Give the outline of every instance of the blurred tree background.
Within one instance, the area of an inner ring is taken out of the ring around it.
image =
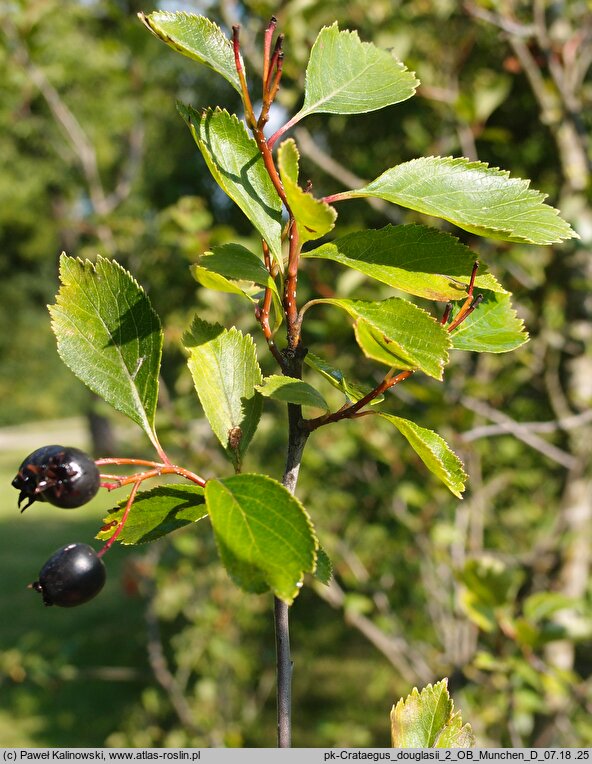
[[[389,406],[442,433],[464,459],[471,482],[462,503],[431,479],[391,428],[345,423],[316,432],[305,455],[299,490],[336,569],[330,586],[307,585],[292,608],[295,746],[388,746],[390,705],[413,688],[445,676],[481,746],[591,746],[592,697],[592,475],[592,269],[591,246],[592,14],[587,0],[377,0],[179,1],[158,7],[206,14],[227,29],[239,21],[248,68],[255,76],[263,25],[275,13],[287,41],[281,104],[290,113],[299,104],[308,52],[321,26],[335,21],[399,55],[423,83],[416,98],[384,111],[357,117],[317,115],[295,130],[306,177],[313,179],[317,196],[349,188],[399,162],[430,154],[468,155],[532,180],[582,237],[556,249],[487,242],[455,230],[510,290],[531,334],[531,343],[508,356],[456,354],[444,384],[415,377],[393,391]],[[200,412],[178,342],[192,313],[257,333],[257,324],[230,295],[207,293],[192,280],[188,266],[213,244],[239,240],[257,247],[240,213],[217,191],[175,106],[175,100],[238,109],[236,92],[204,68],[173,54],[140,26],[135,13],[154,10],[133,0],[18,0],[0,5],[0,323],[1,612],[0,643],[0,744],[8,746],[236,746],[275,745],[273,622],[270,597],[245,596],[231,584],[217,562],[212,535],[192,528],[151,547],[111,551],[108,587],[100,598],[77,611],[43,610],[25,587],[51,552],[69,540],[90,540],[112,498],[103,497],[76,514],[36,506],[19,518],[10,481],[24,455],[48,441],[85,446],[102,455],[142,455],[148,446],[83,389],[58,359],[45,306],[56,294],[58,254],[115,256],[146,287],[166,329],[160,427],[175,458],[209,476],[229,470]],[[372,380],[373,364],[361,362],[348,325],[327,311],[324,322],[308,320],[305,342],[360,380]],[[324,261],[307,261],[300,288],[313,296],[338,283],[341,294],[386,296],[389,292]],[[267,410],[245,466],[281,475],[285,430],[281,408]],[[419,219],[410,213],[357,200],[338,210],[348,230]],[[262,345],[263,368],[274,368]]]

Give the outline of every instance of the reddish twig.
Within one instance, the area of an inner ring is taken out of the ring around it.
[[[112,545],[120,534],[127,520],[137,492],[142,481],[138,480],[133,486],[127,501],[123,515],[113,534],[97,554],[98,557],[102,557]]]

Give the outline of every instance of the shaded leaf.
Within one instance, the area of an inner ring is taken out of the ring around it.
[[[314,577],[321,583],[328,585],[333,574],[333,566],[329,557],[323,548],[319,547],[317,551],[317,561],[314,573]]]
[[[436,433],[409,420],[392,415],[380,412],[379,416],[394,425],[407,440],[429,470],[439,478],[456,497],[461,498],[467,476],[463,468],[463,464],[456,454],[452,451],[444,439]]]
[[[208,279],[204,277],[204,270],[222,277],[223,281],[218,282],[220,291],[230,291],[244,295],[250,301],[255,300],[255,294],[241,285],[233,284],[232,281],[250,282],[271,289],[272,293],[274,319],[272,329],[277,330],[283,319],[283,308],[277,285],[265,267],[261,259],[244,247],[238,244],[231,243],[213,248],[212,252],[205,253],[199,260],[198,264],[192,267],[192,272],[199,282],[209,288],[216,288],[209,285]]]
[[[60,260],[61,287],[55,304],[49,307],[60,356],[69,368],[94,392],[112,406],[142,427],[152,442],[156,442],[154,423],[158,393],[158,377],[161,359],[163,336],[159,319],[144,291],[128,272],[117,263],[99,256],[95,264],[63,255]]]
[[[316,371],[334,387],[343,392],[348,402],[352,401],[357,402],[371,392],[372,387],[368,385],[366,386],[355,383],[345,377],[342,371],[333,366],[323,359],[309,351],[305,357],[305,362],[308,366]],[[384,395],[379,395],[371,401],[371,405],[376,405],[384,400]]]
[[[268,287],[277,294],[276,284],[263,264],[262,260],[245,247],[238,244],[232,243],[214,247],[211,252],[206,252],[198,261],[199,266],[213,273],[217,273],[232,281],[247,281],[261,286]]]
[[[133,545],[151,542],[187,525],[198,521],[207,516],[205,505],[204,490],[200,486],[171,484],[158,486],[148,491],[137,493],[124,527],[116,541],[125,545]],[[97,534],[96,539],[107,540],[111,537],[123,515],[127,499],[123,499],[115,508],[110,511],[103,521],[107,526]]]
[[[307,383],[301,380],[285,376],[274,375],[265,378],[262,384],[255,387],[263,395],[284,402],[316,407],[329,410],[329,407],[321,394],[313,387]]]
[[[402,369],[418,369],[437,379],[442,379],[444,366],[448,361],[448,349],[451,345],[449,334],[436,320],[425,311],[404,299],[392,298],[381,301],[369,301],[329,298],[322,298],[314,302],[333,304],[345,310],[358,322],[356,334],[357,341],[368,339],[367,345],[360,343],[360,347],[369,356],[389,365],[394,365]],[[384,360],[384,353],[389,353],[389,360]],[[380,344],[380,353],[376,346]]]
[[[256,143],[247,133],[244,123],[235,116],[222,109],[206,110],[200,114],[192,108],[179,104],[178,109],[187,123],[212,175],[218,184],[239,207],[268,244],[270,251],[278,264],[282,266],[281,250],[282,203],[271,181]]]
[[[193,276],[199,284],[205,288],[216,291],[238,295],[245,298],[252,303],[256,301],[247,289],[242,288],[229,279],[198,264],[194,264],[190,269]],[[254,289],[256,292],[261,290]]]
[[[368,276],[404,292],[436,301],[460,300],[465,297],[473,266],[476,258],[469,248],[449,234],[421,225],[387,226],[379,230],[357,231],[312,250],[301,253],[304,258],[318,258],[332,260],[361,272]],[[481,265],[475,282],[476,287],[504,293],[505,291],[494,277]]]
[[[298,184],[298,171],[299,154],[295,143],[291,138],[281,144],[278,150],[278,168],[288,203],[297,225],[300,244],[320,238],[333,229],[337,214],[335,210],[327,204],[314,198],[311,193],[306,193]]]
[[[262,399],[254,387],[263,381],[252,338],[244,335],[235,328],[227,330],[217,324],[209,324],[195,316],[189,331],[183,336],[183,343],[189,353],[188,363],[200,401],[211,427],[234,464],[238,468],[257,427],[262,409]]]
[[[271,589],[277,597],[288,603],[297,595],[305,572],[313,572],[316,565],[317,540],[307,513],[300,503],[280,484],[264,475],[243,474],[220,480],[209,480],[205,489],[207,509],[211,519],[220,556],[229,574],[240,587],[249,592],[261,593]]]
[[[158,11],[146,15],[139,12],[138,17],[152,33],[176,51],[205,65],[221,75],[241,94],[240,80],[237,73],[232,43],[217,25],[205,17],[185,12],[168,12]]]
[[[447,220],[465,230],[482,236],[509,241],[538,244],[550,244],[577,236],[568,223],[563,220],[555,209],[544,203],[545,194],[529,188],[529,181],[509,177],[509,173],[480,162],[473,162],[465,158],[439,157],[425,157],[401,164],[388,170],[363,188],[339,195],[340,199],[369,196],[377,197],[413,210]]]
[[[475,746],[475,740],[470,725],[462,725],[461,712],[454,712],[454,704],[447,689],[447,678],[433,685],[429,684],[420,692],[415,688],[405,700],[401,699],[391,710],[391,726],[392,748],[462,748]]]
[[[517,317],[516,312],[511,308],[510,296],[489,292],[483,292],[484,299],[472,313],[451,334],[452,342],[454,349],[481,352],[503,353],[516,349],[528,341],[530,335],[525,331],[523,321]]]
[[[354,114],[374,111],[405,100],[414,95],[418,82],[413,74],[388,51],[379,49],[371,43],[361,42],[356,31],[339,30],[337,23],[321,30],[312,48],[306,72],[304,104],[296,116],[294,122],[314,113]]]

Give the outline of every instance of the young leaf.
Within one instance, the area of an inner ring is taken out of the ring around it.
[[[369,386],[366,386],[355,383],[345,377],[342,371],[334,367],[326,361],[313,353],[309,351],[305,357],[305,363],[310,367],[316,371],[334,387],[344,393],[345,397],[348,402],[357,402],[367,395],[373,389]],[[384,400],[384,396],[380,395],[375,397],[369,405],[376,405]]]
[[[516,312],[512,309],[509,295],[496,294],[492,292],[483,292],[484,299],[474,311],[451,334],[454,349],[482,352],[502,353],[511,351],[526,343],[530,337],[524,328],[523,320],[517,317]]]
[[[61,287],[55,304],[49,307],[60,356],[66,364],[91,390],[142,427],[150,439],[155,442],[154,422],[158,393],[158,378],[162,350],[163,336],[159,320],[144,291],[128,272],[117,263],[99,256],[95,264],[63,255],[60,260]]]
[[[176,51],[208,67],[224,77],[238,92],[242,94],[240,83],[236,68],[232,43],[223,33],[219,27],[207,18],[186,12],[154,12],[147,15],[139,12],[138,17],[152,33]]]
[[[189,330],[183,337],[183,343],[189,353],[188,363],[200,401],[211,427],[234,464],[238,468],[257,427],[262,408],[262,399],[254,387],[263,381],[252,338],[244,335],[237,329],[225,330],[219,325],[208,324],[196,316]]]
[[[336,22],[332,26],[323,28],[314,43],[306,71],[304,104],[292,122],[314,113],[353,114],[374,111],[405,100],[414,95],[418,82],[413,74],[389,52],[378,48],[371,43],[361,42],[356,31],[340,31]]]
[[[454,712],[454,704],[447,689],[447,678],[433,685],[429,684],[420,692],[415,688],[405,700],[400,699],[391,712],[391,735],[393,748],[466,748],[475,746],[475,739],[469,723],[463,726],[460,712]]]
[[[310,251],[301,253],[303,257],[332,260],[361,272],[368,276],[404,292],[432,300],[443,301],[464,299],[476,256],[455,237],[435,229],[419,225],[387,226],[379,230],[356,231]],[[477,288],[506,293],[498,282],[481,264],[475,283]]]
[[[455,496],[461,498],[465,487],[464,483],[467,478],[461,461],[444,440],[441,436],[431,430],[424,428],[409,420],[381,412],[378,415],[395,426],[406,439],[430,471],[440,479]]]
[[[263,395],[284,402],[310,406],[329,410],[329,407],[321,394],[313,387],[307,383],[301,380],[279,375],[273,375],[265,378],[263,384],[255,387]]]
[[[315,199],[312,195],[302,190],[298,184],[298,171],[299,154],[295,142],[291,138],[281,144],[278,150],[278,168],[286,196],[292,213],[296,221],[300,244],[320,238],[333,229],[337,214],[334,208],[323,202]]]
[[[529,188],[529,181],[509,177],[509,173],[465,158],[439,157],[425,157],[401,164],[388,170],[363,188],[339,194],[340,199],[371,196],[380,198],[398,205],[446,220],[469,232],[495,239],[545,245],[578,236],[560,216],[558,211],[544,203],[545,194]]]
[[[240,587],[249,592],[261,593],[271,589],[277,597],[290,604],[298,593],[305,572],[314,572],[316,565],[316,552],[318,543],[306,510],[281,484],[264,475],[243,474],[220,480],[209,480],[205,487],[206,506],[211,519],[221,559],[229,574]]]
[[[391,366],[396,365],[402,369],[418,369],[439,380],[442,379],[443,369],[448,361],[448,349],[451,345],[448,331],[425,311],[404,299],[392,298],[381,301],[369,301],[329,298],[323,298],[314,302],[333,304],[345,310],[358,322],[356,336],[358,340],[368,338],[368,343],[360,344],[362,350],[372,357]],[[381,343],[385,353],[389,352],[389,360],[385,361],[382,353],[374,355],[377,343]]]
[[[212,175],[218,184],[241,209],[266,242],[277,263],[282,267],[281,247],[282,203],[271,181],[256,143],[247,133],[244,123],[235,116],[222,109],[205,110],[201,115],[192,108],[178,104],[179,111],[187,123]]]
[[[156,487],[148,491],[138,493],[122,530],[116,541],[125,545],[135,545],[153,541],[191,523],[197,522],[207,516],[205,505],[204,490],[200,486],[171,484]],[[104,519],[105,527],[96,535],[96,539],[107,540],[111,537],[123,515],[127,499],[123,499]]]

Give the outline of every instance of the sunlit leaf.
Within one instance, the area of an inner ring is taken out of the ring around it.
[[[456,454],[452,451],[444,439],[433,431],[418,425],[412,421],[386,413],[380,412],[379,416],[395,426],[398,430],[407,440],[429,470],[440,479],[455,496],[461,499],[467,477],[463,468],[463,464]]]
[[[156,487],[148,491],[138,493],[117,541],[125,545],[133,545],[151,542],[187,525],[198,521],[207,516],[203,487],[195,485],[175,485],[171,484]],[[97,534],[96,539],[106,540],[111,538],[123,514],[127,499],[123,499],[104,519],[105,527]]]
[[[291,138],[281,144],[278,151],[278,167],[284,190],[292,213],[297,225],[300,244],[320,238],[333,229],[337,214],[335,210],[327,204],[314,198],[311,194],[304,191],[298,184],[298,170],[299,154],[295,143]]]
[[[232,281],[245,281],[268,287],[277,293],[276,284],[263,264],[262,260],[244,246],[234,243],[213,247],[212,252],[207,252],[199,258],[198,265],[211,272],[219,274]]]
[[[502,353],[516,349],[528,341],[529,336],[524,327],[523,321],[517,317],[516,312],[512,309],[509,295],[498,294],[490,292],[483,292],[484,300],[478,306],[451,334],[454,349],[482,352]]]
[[[311,406],[328,410],[329,406],[320,393],[313,387],[309,384],[301,380],[279,375],[273,375],[265,378],[263,384],[255,387],[259,392],[266,397],[270,397],[280,401],[302,405]]]
[[[235,116],[222,109],[206,110],[200,114],[192,108],[179,104],[178,109],[187,123],[211,173],[218,184],[240,208],[265,240],[276,262],[281,266],[282,262],[281,253],[282,203],[271,181],[256,143],[247,133],[244,123]]]
[[[460,748],[473,747],[476,741],[469,724],[463,726],[460,712],[454,712],[454,704],[447,689],[447,678],[433,685],[429,684],[420,692],[415,687],[408,697],[400,700],[391,710],[391,735],[393,748]]]
[[[271,589],[277,597],[290,604],[298,593],[304,573],[315,571],[317,542],[308,514],[297,499],[279,483],[264,475],[243,474],[220,480],[207,481],[205,492],[207,509],[210,516],[221,558],[229,574],[240,587],[250,592],[261,593]]]
[[[316,371],[334,387],[342,392],[348,401],[357,402],[366,396],[373,389],[368,385],[361,385],[350,380],[344,375],[342,371],[333,366],[326,361],[310,351],[305,356],[305,362],[308,366]],[[372,400],[371,405],[374,405],[383,401],[385,396],[379,395]]]
[[[469,249],[453,236],[429,227],[417,225],[387,226],[383,229],[356,231],[310,251],[303,252],[303,258],[318,258],[332,260],[361,272],[368,276],[404,292],[436,301],[458,300],[464,298],[476,257]],[[475,283],[476,287],[504,293],[505,291],[484,266],[480,265]]]
[[[314,113],[354,114],[374,111],[405,100],[414,95],[418,82],[413,74],[389,52],[378,48],[371,43],[360,41],[357,31],[339,30],[337,23],[321,30],[312,48],[306,72],[304,104],[295,119],[300,119]]]
[[[241,93],[240,81],[237,73],[232,43],[215,23],[204,17],[184,12],[175,12],[157,11],[147,15],[139,13],[139,18],[153,34],[175,50],[203,64],[223,76],[237,91]]]
[[[194,264],[190,269],[193,276],[200,285],[207,289],[226,293],[239,295],[252,303],[256,301],[247,289],[243,289],[234,282],[229,279],[198,264]],[[261,291],[256,289],[254,291]]]
[[[154,423],[158,393],[158,377],[160,366],[163,338],[160,322],[144,291],[128,272],[117,263],[98,256],[96,264],[62,255],[60,262],[61,287],[55,303],[49,309],[61,359],[91,390],[142,427],[151,440],[155,442]]]
[[[451,343],[448,332],[427,312],[404,299],[392,298],[381,301],[369,301],[329,298],[323,298],[315,302],[333,304],[348,312],[363,328],[355,334],[362,349],[369,356],[389,365],[396,365],[402,369],[417,369],[437,379],[442,379],[443,369],[448,361],[448,349]],[[389,360],[384,361],[383,352],[374,354],[377,343],[382,343],[383,349],[388,348]],[[372,341],[363,345],[363,340],[371,337]]]
[[[439,157],[425,157],[401,164],[388,170],[376,179],[362,188],[338,195],[341,199],[370,196],[380,198],[407,208],[447,220],[463,229],[482,236],[509,241],[537,244],[550,244],[577,236],[568,223],[563,220],[555,209],[544,203],[545,194],[529,188],[530,182],[509,177],[509,173],[465,158]]]
[[[207,323],[196,316],[189,330],[183,337],[183,343],[189,354],[188,363],[201,404],[212,429],[236,467],[240,466],[243,457],[257,427],[262,409],[262,398],[254,387],[263,381],[252,337],[243,335],[238,329],[225,330],[220,325]]]

